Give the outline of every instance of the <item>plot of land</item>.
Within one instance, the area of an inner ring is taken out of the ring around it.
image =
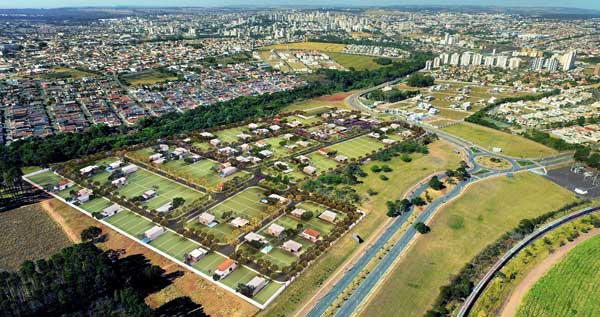
[[[600,303],[598,299],[600,295],[600,285],[598,281],[600,277],[600,236],[596,235],[582,243],[569,252],[565,259],[557,264],[538,281],[528,293],[517,312],[517,316],[600,316]]]
[[[379,68],[383,66],[375,62],[376,57],[367,56],[341,53],[332,53],[327,53],[330,57],[343,66],[348,69],[352,67],[357,70],[364,70],[366,69],[371,70]]]
[[[168,171],[174,171],[176,176],[181,177],[191,182],[212,190],[216,188],[218,184],[227,182],[236,177],[248,177],[249,173],[243,170],[223,178],[220,174],[212,168],[220,163],[209,159],[204,159],[194,163],[187,163],[183,160],[173,160],[169,161],[162,166],[168,168]]]
[[[2,232],[2,238],[0,238],[0,270],[17,271],[24,260],[35,260],[49,257],[63,248],[72,244],[59,225],[52,220],[39,204],[34,204],[0,213],[0,232]]]
[[[264,47],[260,48],[270,50],[270,49],[283,50],[294,50],[298,49],[305,50],[315,50],[327,52],[340,52],[347,46],[344,44],[331,43],[311,42],[297,42],[291,43],[278,44]]]
[[[421,316],[429,309],[437,296],[440,287],[448,283],[451,276],[455,274],[470,260],[486,246],[517,225],[521,219],[534,217],[559,208],[577,199],[573,194],[540,176],[529,173],[519,173],[510,178],[502,176],[479,182],[476,186],[469,187],[463,195],[441,209],[430,224],[432,231],[426,235],[420,236],[406,254],[394,268],[362,312],[360,316],[395,316],[399,310],[408,316]],[[411,296],[402,296],[402,294],[411,294]]]
[[[80,79],[86,77],[94,77],[97,75],[90,72],[72,68],[62,67],[55,67],[51,69],[50,68],[49,72],[35,76],[38,78],[44,80],[53,80],[74,79]]]
[[[145,191],[156,189],[157,195],[156,197],[142,203],[143,206],[147,206],[150,210],[158,208],[172,201],[174,198],[179,197],[184,198],[187,204],[197,199],[202,198],[205,194],[187,187],[148,171],[140,168],[138,171],[128,176],[128,184],[118,189],[119,194],[127,197],[130,199],[142,195]]]
[[[362,136],[346,141],[338,143],[327,148],[336,151],[340,154],[345,156],[351,159],[361,157],[383,148],[384,144],[380,141],[376,139],[369,137],[365,136]]]
[[[217,226],[209,227],[201,224],[195,219],[187,224],[193,228],[198,228],[220,240],[226,240],[235,238],[242,233],[242,232],[226,222],[236,217],[240,217],[253,222],[259,222],[268,215],[267,210],[268,205],[259,201],[265,197],[265,192],[262,188],[256,187],[251,187],[231,197],[209,210],[208,212],[216,217]],[[229,212],[232,214],[224,218],[224,214]]]
[[[443,128],[443,130],[475,144],[479,145],[488,150],[492,150],[492,148],[497,147],[502,149],[502,153],[509,156],[531,158],[544,157],[557,154],[557,151],[528,139],[493,129],[469,123],[460,123]]]
[[[239,126],[241,127],[236,127],[217,131],[214,133],[219,140],[223,143],[235,143],[240,142],[240,139],[236,136],[243,133],[245,133],[243,132],[249,129],[245,126]]]
[[[130,86],[134,86],[151,85],[163,82],[174,81],[178,79],[176,75],[171,73],[164,72],[156,70],[148,70],[139,72],[126,74],[121,76],[120,79]]]

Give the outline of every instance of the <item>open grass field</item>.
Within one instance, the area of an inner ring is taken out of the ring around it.
[[[314,167],[317,169],[317,173],[321,173],[331,168],[335,168],[337,166],[342,163],[337,162],[331,158],[325,156],[316,152],[309,153],[311,154],[305,155],[311,160],[309,164],[309,165]]]
[[[37,79],[44,80],[54,80],[75,79],[80,79],[86,77],[94,77],[97,75],[91,72],[83,71],[78,69],[65,67],[54,67],[49,70],[49,72],[42,74],[36,76]]]
[[[438,294],[439,288],[447,283],[452,275],[457,273],[462,267],[486,246],[517,225],[521,219],[534,217],[563,206],[576,200],[575,195],[540,176],[525,172],[516,174],[511,178],[502,176],[482,181],[470,187],[458,198],[440,209],[429,225],[432,231],[426,235],[420,236],[394,268],[386,279],[370,299],[360,316],[397,316],[399,311],[404,316],[421,316],[428,310]]]
[[[151,307],[156,308],[176,297],[183,296],[189,296],[193,301],[202,305],[206,313],[212,316],[226,317],[233,316],[249,316],[255,314],[258,309],[242,299],[237,297],[220,287],[211,283],[190,271],[186,270],[142,245],[135,243],[129,238],[92,219],[71,207],[55,199],[51,199],[40,203],[51,216],[73,240],[78,241],[80,231],[90,226],[99,226],[108,237],[106,241],[97,245],[104,250],[125,250],[124,256],[135,254],[141,254],[148,258],[152,264],[161,266],[167,274],[177,271],[183,271],[183,276],[175,279],[171,285],[155,293],[149,295],[145,300]],[[220,264],[221,260],[212,267]]]
[[[475,162],[480,165],[486,168],[491,169],[498,170],[502,170],[510,168],[512,166],[509,161],[499,158],[488,156],[479,156],[475,158]]]
[[[543,145],[516,135],[509,134],[504,132],[474,124],[467,122],[453,125],[443,128],[443,130],[480,146],[490,151],[494,147],[498,147],[502,149],[502,154],[515,157],[534,158],[543,157],[553,155],[559,152]]]
[[[346,156],[350,159],[356,158],[367,155],[374,151],[384,148],[384,144],[380,141],[376,139],[369,137],[365,136],[361,136],[347,141],[341,142],[331,146],[328,149],[336,151],[340,154]]]
[[[344,67],[348,69],[353,68],[357,70],[366,70],[364,69],[373,70],[383,66],[375,62],[376,57],[367,56],[361,55],[350,54],[330,52],[328,54],[331,58]]]
[[[551,268],[533,287],[527,294],[517,313],[518,317],[549,316],[600,316],[600,310],[600,285],[598,281],[600,277],[600,236],[596,235],[580,244],[570,251],[565,258]]]
[[[131,211],[127,210],[124,210],[112,216],[104,219],[109,223],[134,236],[140,238],[143,233],[154,226],[152,222],[138,215]]]
[[[177,171],[177,176],[181,177],[206,188],[211,189],[216,188],[219,183],[225,183],[237,176],[243,177],[250,174],[246,171],[242,170],[226,177],[221,177],[216,171],[212,170],[212,167],[219,164],[218,162],[208,159],[204,159],[194,163],[187,163],[183,160],[172,160],[162,165],[168,168]]]
[[[17,271],[24,260],[35,260],[48,257],[68,246],[73,244],[58,224],[53,221],[39,204],[35,204],[9,210],[0,214],[0,231],[3,235],[0,239],[0,270]]]
[[[163,72],[156,70],[147,70],[134,73],[131,73],[120,76],[120,79],[130,86],[135,86],[152,85],[158,83],[166,82],[170,81],[174,81],[178,79],[174,74]]]
[[[380,180],[376,174],[372,173],[366,178],[361,179],[364,183],[353,187],[363,196],[367,197],[361,203],[361,209],[367,213],[364,219],[355,226],[349,233],[344,236],[331,248],[326,252],[305,272],[293,283],[266,309],[257,315],[262,317],[279,316],[289,316],[302,307],[305,303],[327,280],[360,246],[352,238],[352,233],[357,233],[364,239],[368,239],[390,218],[386,216],[386,201],[392,199],[401,199],[405,192],[411,188],[415,183],[436,171],[444,171],[449,168],[457,168],[461,157],[453,153],[453,147],[444,141],[437,141],[429,145],[429,155],[418,154],[412,155],[413,160],[407,164],[398,157],[393,158],[390,162],[385,162],[395,170],[387,174],[391,178],[387,182]],[[378,195],[369,197],[366,192],[370,188],[379,191]],[[369,162],[362,167],[367,172],[372,164],[381,165],[381,162]]]
[[[172,201],[173,198],[178,197],[184,198],[187,204],[204,196],[206,194],[182,185],[141,168],[138,171],[128,176],[128,184],[118,189],[119,194],[125,196],[130,199],[137,196],[142,195],[145,191],[152,190],[153,186],[157,186],[158,188],[156,197],[142,203],[142,206],[147,206],[150,210],[158,208]]]
[[[293,43],[289,43],[279,44],[268,46],[263,47],[260,49],[269,50],[273,49],[280,50],[314,50],[328,52],[340,52],[347,46],[344,44],[331,43],[311,42],[297,42]]]
[[[241,234],[241,231],[228,224],[222,217],[225,212],[232,212],[231,218],[241,217],[251,221],[259,221],[267,216],[267,205],[259,201],[265,197],[265,190],[258,187],[251,187],[231,197],[212,208],[208,212],[216,217],[217,225],[211,228],[201,224],[195,219],[187,223],[187,227],[198,228],[209,234],[213,234],[217,239],[224,240],[234,239]]]
[[[332,107],[336,108],[341,109],[351,110],[351,107],[345,102],[344,99],[357,91],[352,91],[350,92],[345,92],[324,96],[303,100],[298,101],[291,104],[285,107],[282,111],[285,112],[290,112],[298,110],[306,111],[310,113],[313,109],[317,108]]]
[[[238,126],[240,127],[236,127],[217,131],[213,133],[222,143],[233,143],[240,142],[239,138],[236,136],[238,135],[249,129],[245,126]]]

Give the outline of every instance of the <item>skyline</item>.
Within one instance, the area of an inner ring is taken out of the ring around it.
[[[246,1],[234,0],[225,0],[217,3],[203,0],[180,0],[172,2],[168,2],[163,0],[142,0],[138,1],[126,0],[96,0],[86,1],[78,0],[74,1],[66,0],[31,0],[19,2],[16,6],[14,3],[6,4],[0,4],[1,9],[46,8],[79,7],[106,7],[123,6],[146,7],[227,7],[238,6],[243,7],[251,6],[255,7],[294,6],[310,6],[319,7],[323,2],[311,0],[290,2],[275,0],[266,0],[254,1],[250,6]],[[528,1],[525,5],[522,1],[514,0],[505,0],[501,1],[489,0],[463,0],[459,1],[453,0],[448,1],[432,0],[405,0],[401,2],[386,0],[376,0],[366,3],[354,0],[348,1],[334,0],[327,3],[327,7],[348,7],[391,6],[435,5],[444,6],[471,6],[494,7],[558,7],[600,10],[600,2],[589,0],[576,0],[572,1],[556,0],[534,0]]]

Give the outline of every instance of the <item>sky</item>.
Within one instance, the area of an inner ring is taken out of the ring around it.
[[[18,1],[0,0],[0,8],[46,8],[88,6],[194,6],[206,7],[227,6],[250,6],[304,5],[313,6],[317,6],[322,5],[329,6],[370,6],[409,5],[429,5],[433,4],[458,5],[513,6],[569,7],[600,10],[600,0],[483,0],[364,0],[293,0],[255,0],[251,1],[245,0],[136,0],[22,0]]]

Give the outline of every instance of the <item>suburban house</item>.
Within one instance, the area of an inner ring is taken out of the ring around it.
[[[237,228],[240,228],[248,224],[249,222],[250,221],[241,217],[238,217],[234,219],[229,223],[233,226]]]
[[[128,184],[128,181],[126,177],[121,177],[111,182],[112,186],[117,187],[115,188],[120,188]]]
[[[275,237],[279,237],[281,234],[286,229],[282,226],[274,223],[267,228],[266,232],[271,235]]]
[[[165,213],[170,211],[172,207],[172,202],[169,202],[156,209],[156,212],[161,213]]]
[[[324,212],[320,214],[318,218],[325,221],[332,223],[334,223],[337,216],[337,214],[336,213],[329,210],[325,210]]]
[[[314,243],[315,242],[320,239],[320,233],[312,229],[308,228],[307,227],[300,235],[300,236]]]
[[[293,240],[289,240],[282,244],[282,248],[287,251],[291,253],[296,254],[301,250],[302,246],[303,245]]]
[[[84,203],[90,200],[90,196],[92,195],[92,190],[85,188],[83,188],[78,191],[78,195],[77,200],[79,203]]]
[[[166,144],[160,144],[159,146],[159,150],[162,152],[167,152],[169,150],[169,146]]]
[[[318,153],[325,156],[328,156],[329,152],[330,152],[329,149],[325,148],[322,148],[318,150]]]
[[[154,162],[162,158],[163,155],[160,153],[155,153],[153,154],[148,157],[149,161]]]
[[[107,217],[111,216],[115,214],[121,210],[121,208],[118,204],[114,204],[110,206],[103,209],[102,213],[101,211],[102,216]]]
[[[61,180],[54,186],[54,190],[57,191],[61,191],[69,188],[74,186],[75,185],[73,182],[66,180]]]
[[[118,160],[114,162],[109,164],[109,170],[114,170],[120,167],[123,163],[121,160]]]
[[[206,139],[210,138],[214,138],[214,135],[212,133],[206,132],[201,132],[200,135],[202,138],[206,138]]]
[[[121,169],[123,173],[127,175],[127,174],[131,174],[137,171],[140,168],[136,165],[132,164],[126,166]]]
[[[385,138],[387,139],[383,139],[382,142],[387,145],[391,145],[397,142],[396,141],[396,140]]]
[[[207,226],[211,224],[215,220],[215,216],[207,212],[203,212],[200,216],[199,214],[198,220],[200,223]]]
[[[144,237],[147,241],[148,242],[152,241],[162,235],[165,231],[165,230],[163,227],[159,226],[155,226],[151,228],[144,232]]]
[[[269,158],[269,157],[273,156],[273,152],[269,150],[263,150],[257,153],[259,154],[259,155],[264,158]]]
[[[246,286],[252,289],[252,296],[254,296],[262,290],[267,284],[267,280],[265,278],[258,276],[253,277],[247,284],[246,282]]]
[[[307,157],[303,155],[299,155],[301,156],[297,156],[296,159],[301,163],[305,164],[310,162],[310,158]]]
[[[338,162],[344,163],[348,161],[348,157],[347,157],[343,155],[338,155],[336,156],[335,156],[334,160]]]
[[[309,165],[303,168],[303,172],[308,175],[314,175],[317,171],[318,170],[314,167]]]
[[[284,204],[288,202],[289,200],[289,199],[279,195],[275,194],[271,194],[267,197],[270,199],[277,200],[279,203]]]
[[[231,273],[237,268],[237,262],[231,259],[227,259],[219,265],[217,267],[215,271],[215,274],[219,276],[220,280],[226,277]]]
[[[186,149],[181,147],[177,147],[172,153],[173,155],[179,159],[181,159],[188,155],[189,153],[190,152]]]
[[[212,145],[214,146],[218,146],[222,143],[221,142],[219,139],[215,138],[216,139],[212,139],[208,142]]]
[[[235,167],[233,166],[229,166],[222,169],[221,168],[220,175],[222,177],[226,177],[231,175],[237,172],[239,170]]]
[[[301,208],[295,208],[291,213],[292,216],[299,218],[307,211]]]
[[[186,261],[191,264],[193,264],[199,261],[203,258],[208,254],[208,251],[202,248],[198,248],[193,250],[186,256]]]
[[[98,168],[98,166],[94,165],[90,165],[92,166],[87,166],[83,168],[80,169],[80,174],[83,176],[89,176],[93,174]]]
[[[258,241],[262,243],[268,243],[267,239],[263,236],[254,232],[250,232],[244,236],[244,240],[248,242],[257,241]]]
[[[145,200],[149,200],[155,197],[156,197],[156,192],[153,190],[147,190],[149,191],[145,191],[142,195],[142,198]]]

